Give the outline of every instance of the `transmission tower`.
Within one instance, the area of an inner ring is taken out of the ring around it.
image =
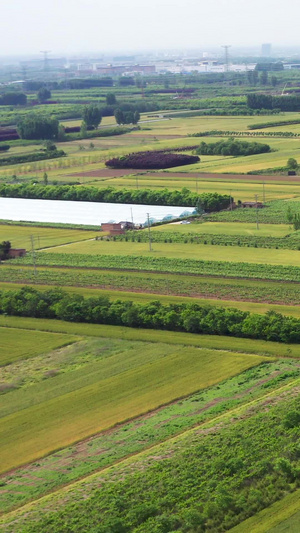
[[[50,50],[44,50],[39,52],[44,55],[44,71],[47,71],[48,69],[48,54],[52,51]]]
[[[229,70],[229,47],[230,49],[231,45],[222,45],[222,48],[224,48],[225,58],[225,71],[228,72]]]

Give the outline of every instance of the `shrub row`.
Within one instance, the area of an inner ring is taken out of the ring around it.
[[[234,137],[299,137],[300,134],[291,132],[274,132],[240,131],[232,131],[212,130],[200,132],[187,135],[190,137],[205,137],[214,136],[229,137],[227,136]]]
[[[154,244],[155,242],[176,243],[188,243],[227,246],[236,246],[273,249],[287,249],[300,250],[300,239],[298,233],[293,234],[282,237],[258,236],[246,235],[248,236],[238,235],[215,235],[203,233],[196,234],[192,233],[168,232],[155,231],[155,226],[151,232],[151,240]],[[149,238],[147,234],[143,231],[127,231],[125,235],[114,236],[114,240],[122,241],[143,242],[148,242]]]
[[[200,161],[198,156],[187,155],[178,153],[174,153],[153,151],[149,151],[145,152],[133,153],[106,161],[106,167],[114,168],[153,169],[162,169],[192,164]]]
[[[57,158],[67,156],[63,150],[52,150],[50,151],[43,151],[24,155],[16,156],[5,157],[0,159],[0,166],[19,164],[24,163],[44,160]]]
[[[229,139],[226,141],[219,141],[215,143],[209,143],[201,142],[200,145],[196,151],[197,154],[204,155],[212,155],[235,156],[246,156],[270,152],[270,147],[268,144],[264,144],[255,142],[238,141],[238,140]]]
[[[158,301],[153,301],[146,304],[137,304],[131,301],[111,301],[106,297],[97,297],[85,299],[82,295],[71,295],[59,289],[41,292],[31,287],[24,287],[19,290],[0,292],[0,313],[10,315],[40,318],[48,318],[76,322],[84,322],[102,324],[118,325],[137,328],[163,329],[173,331],[180,331],[201,334],[221,335],[260,339],[288,343],[296,343],[300,341],[300,320],[271,311],[264,315],[252,314],[232,308],[225,308],[194,304],[176,304],[164,305]]]
[[[298,119],[294,119],[296,120],[287,120],[272,122],[267,122],[254,124],[248,125],[248,129],[252,130],[253,129],[260,129],[274,127],[287,125],[300,124],[300,120]]]

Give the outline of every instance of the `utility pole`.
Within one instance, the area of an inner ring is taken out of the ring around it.
[[[34,237],[32,234],[30,237],[31,239],[32,255],[34,271],[34,280],[36,281],[37,270],[36,267],[36,258],[34,244]]]
[[[151,239],[150,222],[149,213],[147,213],[147,218],[148,228],[149,244],[149,250],[151,253],[152,249]]]
[[[198,195],[198,178],[196,178],[196,192]]]
[[[263,203],[265,203],[265,182],[263,182]]]
[[[258,196],[256,193],[255,197],[256,203],[256,227],[258,231],[259,229],[258,214]]]
[[[133,225],[134,223],[133,216],[133,212],[132,207],[130,208],[131,212],[131,219]]]

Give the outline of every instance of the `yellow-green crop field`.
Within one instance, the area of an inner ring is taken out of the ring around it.
[[[291,226],[284,224],[277,225],[273,224],[259,224],[259,230],[255,223],[245,223],[215,222],[192,223],[188,224],[183,224],[176,222],[161,225],[153,228],[155,231],[171,233],[176,232],[185,234],[189,233],[198,234],[225,235],[265,236],[282,237],[292,232]]]
[[[24,226],[20,226],[5,224],[0,224],[0,242],[5,241],[10,241],[13,248],[25,248],[27,251],[32,249],[31,236],[34,238],[34,245],[36,249],[45,248],[92,239],[99,235],[99,232],[91,231],[42,227],[32,226],[34,227]]]
[[[0,336],[1,340],[0,345],[0,366],[9,364],[18,360],[34,357],[42,353],[47,352],[77,341],[79,337],[58,333],[34,331],[19,329],[14,330],[10,328],[0,327]]]
[[[300,266],[300,258],[298,250],[277,249],[268,249],[250,248],[234,246],[220,246],[184,243],[154,243],[152,251],[150,253],[148,243],[129,242],[97,241],[86,241],[84,242],[67,245],[62,248],[53,248],[45,252],[55,253],[101,255],[125,255],[144,256],[189,259],[212,261],[220,261],[239,262],[263,264],[284,265]]]
[[[264,358],[260,356],[193,348],[189,346],[175,346],[156,343],[134,343],[108,357],[100,357],[99,361],[87,364],[82,368],[49,378],[27,388],[8,392],[5,396],[1,407],[2,411],[0,449],[2,461],[1,470],[5,471],[34,460],[71,443],[113,426],[118,423],[154,409],[173,400],[214,384],[262,362]]]

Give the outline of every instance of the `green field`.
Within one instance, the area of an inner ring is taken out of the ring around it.
[[[268,390],[279,387],[293,379],[300,372],[294,371],[294,360],[267,362],[245,371],[214,386],[163,407],[145,416],[117,426],[111,431],[98,434],[84,442],[77,443],[39,460],[38,464],[25,466],[17,471],[12,478],[10,474],[2,476],[1,480],[5,487],[5,491],[2,495],[0,506],[1,511],[6,512],[46,493],[100,469],[106,468],[126,456],[137,453],[196,425],[200,424],[213,417],[266,394],[266,385]],[[92,346],[88,341],[87,346]]]
[[[264,361],[260,356],[247,355],[179,346],[175,347],[151,343],[139,346],[133,345],[109,357],[100,358],[99,362],[87,364],[84,369],[75,370],[32,385],[26,389],[8,392],[2,404],[1,439],[0,449],[2,460],[2,472],[43,456],[53,451],[128,419],[154,409],[177,398],[209,386]]]
[[[292,232],[291,226],[282,224],[281,225],[269,224],[259,224],[259,229],[257,229],[256,223],[241,223],[237,224],[232,222],[208,222],[184,224],[176,222],[175,223],[163,224],[152,229],[156,231],[172,233],[177,232],[184,234],[188,233],[218,235],[234,235],[257,236],[267,236],[282,237]]]
[[[63,248],[58,247],[48,250],[52,254],[72,254],[103,255],[116,255],[148,257],[164,257],[172,259],[188,259],[208,261],[240,262],[247,263],[266,264],[266,250],[257,248],[249,248],[217,246],[197,244],[165,243],[155,243],[150,253],[148,243],[128,242],[87,241],[80,243],[76,243],[64,246]],[[300,259],[299,252],[295,250],[279,250],[269,249],[267,253],[268,260],[268,264],[273,265],[300,266]]]
[[[292,433],[299,433],[298,427],[292,431],[283,431],[286,414],[297,407],[298,401],[296,397],[299,389],[299,378],[285,385],[243,405],[219,415],[198,426],[117,464],[54,493],[5,516],[2,521],[5,531],[10,532],[23,528],[33,533],[50,528],[55,533],[61,531],[62,524],[76,532],[82,531],[88,520],[89,528],[96,527],[102,532],[109,531],[110,526],[146,533],[150,531],[161,531],[160,524],[168,524],[169,529],[176,524],[185,529],[205,520],[206,531],[227,530],[274,503],[282,494],[293,490],[285,473],[280,467],[293,448],[294,443]],[[270,465],[268,478],[264,477],[263,465]],[[292,469],[298,467],[295,459],[289,461]],[[207,489],[213,485],[215,490],[211,493]]]
[[[78,337],[56,333],[36,332],[20,329],[14,330],[4,327],[0,327],[0,334],[1,338],[0,349],[0,366],[7,365],[13,362],[24,359],[36,357],[37,355],[65,346],[78,340]]]
[[[24,248],[28,251],[32,250],[31,236],[33,236],[34,242],[34,247],[38,249],[46,248],[95,238],[100,232],[79,230],[53,228],[39,227],[31,227],[0,224],[0,242],[5,241],[10,241],[13,248]]]
[[[299,533],[300,515],[299,504],[300,490],[290,493],[277,502],[230,530],[230,533],[243,533],[246,531],[251,531],[251,533]]]

